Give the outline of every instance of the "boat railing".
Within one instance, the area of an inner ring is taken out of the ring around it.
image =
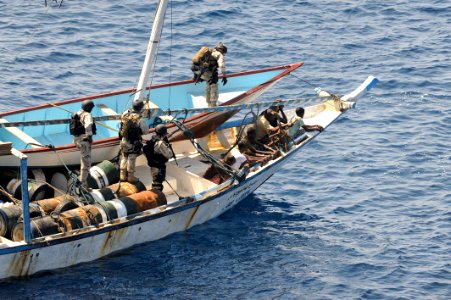
[[[21,183],[22,203],[22,207],[24,227],[24,239],[26,243],[30,243],[31,241],[30,219],[29,208],[28,182],[27,173],[28,168],[27,165],[27,161],[28,157],[24,154],[12,147],[11,152],[12,155],[20,160],[20,167]]]

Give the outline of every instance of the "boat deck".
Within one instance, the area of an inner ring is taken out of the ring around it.
[[[189,156],[178,155],[176,163],[172,158],[167,164],[166,182],[163,183],[163,189],[169,203],[171,203],[179,200],[179,197],[188,197],[215,186],[215,184],[208,180],[201,178],[210,165],[199,160],[201,158],[198,154],[194,154]],[[152,178],[150,173],[150,169],[147,164],[146,158],[142,155],[137,160],[136,175],[145,186],[150,190],[152,186]]]

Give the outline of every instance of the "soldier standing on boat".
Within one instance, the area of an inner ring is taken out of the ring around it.
[[[144,147],[143,151],[147,159],[150,168],[153,181],[152,184],[152,188],[158,190],[163,191],[163,183],[166,179],[166,164],[171,157],[175,157],[170,143],[167,136],[167,129],[164,124],[160,124],[155,127],[155,135],[152,136],[151,140],[147,141],[146,145]]]
[[[199,82],[206,81],[206,102],[209,107],[216,107],[219,98],[218,85],[219,76],[218,73],[218,68],[220,69],[223,76],[222,81],[223,85],[227,85],[227,79],[226,74],[224,57],[227,52],[227,46],[220,42],[212,49],[206,47],[202,47],[193,58],[191,70],[194,72],[194,79],[195,83]],[[225,135],[222,131],[217,131],[216,136],[225,149],[231,146]],[[208,138],[205,137],[198,140],[204,149],[208,149]]]
[[[142,116],[142,113],[144,105],[144,101],[135,100],[133,103],[132,108],[123,113],[121,120],[121,125],[119,135],[121,140],[120,147],[121,151],[120,164],[120,181],[127,181],[133,183],[137,182],[139,179],[134,176],[137,156],[141,154],[142,148],[142,141],[141,143],[142,135],[148,134],[149,128]]]
[[[192,71],[194,72],[194,78],[195,82],[206,81],[206,101],[209,107],[216,107],[218,99],[218,67],[223,75],[222,82],[224,86],[227,82],[224,57],[227,52],[227,47],[220,41],[215,48],[211,49],[203,46],[193,59]]]
[[[81,152],[80,173],[80,180],[83,188],[88,189],[88,185],[87,180],[92,161],[91,156],[91,152],[93,139],[92,136],[96,134],[96,126],[92,117],[91,112],[95,105],[92,100],[86,100],[82,102],[81,109],[76,113],[72,116],[70,124],[70,132],[74,137],[74,143]]]

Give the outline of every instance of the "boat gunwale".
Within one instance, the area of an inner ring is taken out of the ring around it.
[[[86,100],[91,100],[100,98],[105,97],[135,92],[135,88],[124,89],[118,90],[92,95],[79,97],[70,99],[62,100],[55,102],[48,102],[41,104],[33,106],[17,109],[2,113],[0,113],[0,118],[10,115],[20,113],[27,112],[33,110],[45,108],[52,108],[52,105],[62,105],[74,103],[79,102]],[[227,75],[227,77],[236,77],[245,75],[249,75],[273,71],[277,70],[286,69],[291,71],[303,65],[303,61],[295,63],[284,65],[254,70],[232,73]],[[184,80],[166,83],[151,85],[146,88],[146,90],[154,89],[187,84],[194,83],[193,78],[188,80]],[[267,82],[277,79],[286,75],[286,73],[284,72],[267,81]],[[222,75],[219,76],[221,79]]]
[[[259,85],[254,87],[224,103],[220,105],[231,105],[236,103],[245,97],[253,94],[275,81],[280,79],[303,65],[305,62],[298,62],[296,63],[261,69],[228,74],[227,77],[236,77],[245,75],[249,75],[285,69],[283,72]],[[112,96],[134,91],[134,89],[127,89],[125,90],[115,91],[92,96],[88,96],[55,102],[51,104],[45,103],[41,105],[29,107],[0,114],[0,118],[17,113],[21,113],[37,109],[47,108],[51,108],[52,104],[57,105],[61,105],[78,102],[90,99],[95,99],[107,96]],[[27,149],[20,149],[21,152],[25,154],[30,153],[36,153],[53,151],[57,150],[76,149],[75,144],[68,144],[64,145],[56,146],[53,148],[43,147]],[[185,80],[176,82],[153,85],[148,87],[147,89],[153,88],[152,89],[185,84],[193,83],[193,80]],[[110,137],[108,138],[98,139],[93,142],[93,146],[112,142],[114,146],[119,143],[118,137]],[[185,122],[188,123],[196,120],[210,114],[214,114],[219,112],[206,112],[197,114],[186,119]],[[176,126],[172,123],[167,125],[168,128]],[[150,128],[149,133],[154,132],[154,128]]]

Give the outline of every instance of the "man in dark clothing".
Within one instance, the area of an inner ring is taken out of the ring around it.
[[[155,127],[155,134],[146,144],[143,149],[144,153],[145,154],[150,168],[153,181],[152,188],[158,190],[163,191],[163,183],[166,178],[166,164],[169,159],[174,156],[172,151],[171,146],[167,137],[167,130],[166,125],[160,124]]]

